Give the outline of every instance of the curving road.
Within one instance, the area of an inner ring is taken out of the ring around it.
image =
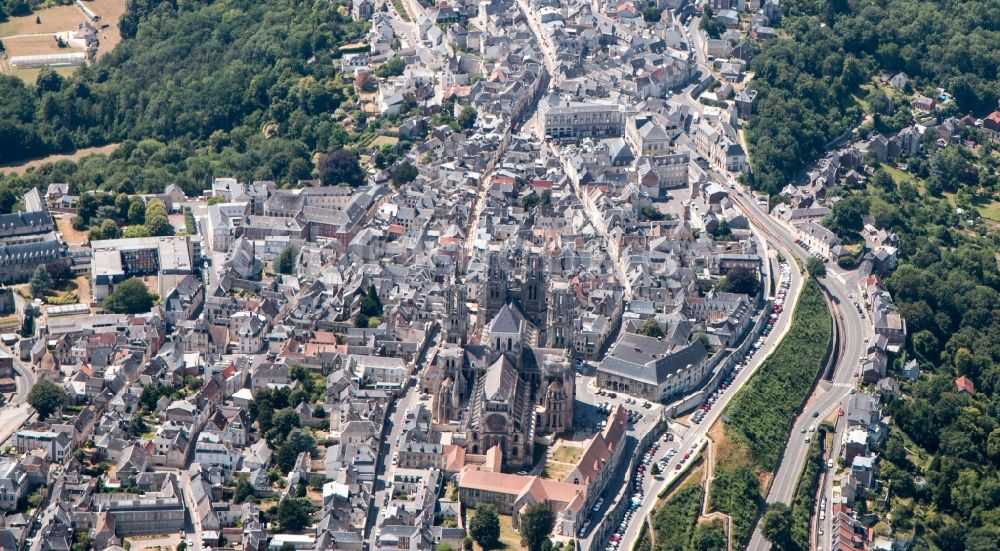
[[[0,445],[6,443],[11,437],[35,411],[27,402],[27,397],[35,382],[35,376],[31,366],[23,363],[8,347],[0,345],[0,349],[12,355],[14,360],[16,391],[14,397],[0,408]]]
[[[866,340],[871,336],[871,326],[863,320],[854,306],[852,296],[857,290],[857,273],[842,270],[831,263],[827,265],[828,276],[821,281],[833,301],[834,310],[839,319],[841,352],[837,360],[831,381],[822,380],[809,398],[802,412],[795,422],[779,467],[766,499],[768,503],[782,502],[790,503],[805,462],[808,445],[801,430],[817,424],[835,412],[840,407],[844,407],[856,382],[855,372],[866,349]],[[739,207],[751,220],[753,224],[765,232],[783,248],[803,260],[809,257],[809,252],[794,243],[796,239],[788,228],[766,214],[755,201],[740,190],[731,195]],[[770,545],[763,536],[758,525],[747,549],[758,550],[767,549]],[[839,447],[842,428],[838,422],[837,431],[834,437],[834,457]],[[823,548],[830,549],[827,541]],[[824,535],[829,536],[827,529]]]
[[[676,467],[686,452],[700,449],[706,441],[706,435],[710,428],[721,415],[729,401],[750,379],[782,340],[790,328],[794,308],[788,307],[783,310],[770,334],[766,337],[763,345],[734,379],[732,385],[724,391],[714,405],[705,416],[701,423],[688,426],[674,423],[671,428],[676,437],[675,441],[661,444],[660,450],[654,457],[653,462],[658,461],[671,448],[676,448],[679,452],[667,464],[664,474],[664,480],[656,480],[652,477],[647,477],[644,487],[644,497],[622,539],[626,543],[620,549],[630,549],[637,538],[642,522],[652,511],[657,501],[659,493],[672,484],[674,480],[686,472],[686,467],[678,471]],[[796,268],[794,264],[789,265],[790,282],[786,297],[786,306],[796,302],[804,284],[803,276]],[[755,227],[753,232],[765,240],[770,250],[781,253],[787,258],[789,254],[782,246]],[[780,271],[774,275],[776,280],[780,279]],[[769,263],[771,259],[767,257],[765,261]],[[692,461],[687,461],[685,465],[690,465]]]

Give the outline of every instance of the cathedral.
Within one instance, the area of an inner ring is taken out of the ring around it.
[[[487,281],[483,282],[478,304],[478,343],[470,343],[465,291],[462,286],[452,285],[445,293],[444,345],[436,358],[432,380],[434,399],[433,412],[436,423],[454,426],[465,435],[466,453],[483,454],[495,445],[500,445],[507,466],[523,467],[532,465],[534,436],[563,432],[572,429],[575,394],[575,377],[570,355],[573,301],[566,285],[546,285],[540,257],[527,257],[519,269],[520,290],[507,288],[511,277],[507,262],[494,253],[488,258]]]

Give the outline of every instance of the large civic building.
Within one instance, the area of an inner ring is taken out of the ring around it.
[[[632,333],[624,333],[597,368],[597,382],[600,387],[628,393],[654,402],[685,393],[700,384],[706,375],[709,357],[705,347],[700,339],[693,339],[689,342],[675,342],[668,338],[660,339]]]
[[[627,120],[636,110],[630,106],[610,103],[582,102],[572,102],[563,100],[557,96],[550,96],[543,99],[539,107],[543,133],[548,138],[587,138],[620,137],[624,135]]]
[[[52,270],[69,265],[68,247],[60,241],[55,231],[55,224],[38,191],[33,188],[22,198],[27,211],[0,215],[0,283],[13,283],[26,281],[38,266],[44,265]]]
[[[199,242],[186,236],[180,237],[147,237],[92,241],[91,246],[93,257],[91,268],[94,300],[102,300],[114,291],[116,285],[131,277],[156,275],[160,276],[159,289],[161,296],[172,287],[173,280],[182,278],[187,275],[194,273],[194,264],[201,254]]]

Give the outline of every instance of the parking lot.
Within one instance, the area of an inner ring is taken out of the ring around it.
[[[681,423],[671,423],[669,429],[658,441],[653,443],[645,450],[640,463],[636,468],[635,481],[631,489],[630,502],[623,519],[616,528],[606,549],[610,551],[618,551],[623,545],[633,522],[641,522],[641,509],[644,498],[669,471],[680,471],[696,458],[704,441],[701,435],[705,429],[696,430]],[[779,289],[761,334],[750,346],[747,353],[736,362],[731,372],[724,378],[719,387],[688,419],[695,425],[700,424],[723,396],[752,358],[759,352],[783,310],[791,279],[790,266],[783,262],[780,267]],[[597,395],[598,404],[603,400],[622,400],[621,395],[616,398]],[[642,400],[638,405],[642,409]]]

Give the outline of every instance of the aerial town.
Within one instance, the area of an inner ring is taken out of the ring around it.
[[[667,0],[653,17],[631,2],[556,0],[351,0],[350,17],[370,24],[365,48],[343,55],[341,70],[355,78],[366,117],[398,120],[393,136],[381,135],[357,187],[316,180],[283,183],[217,174],[201,196],[189,196],[178,186],[124,198],[58,181],[19,197],[18,212],[0,215],[0,310],[5,316],[0,335],[0,496],[2,549],[71,550],[84,538],[93,549],[385,550],[562,549],[651,551],[663,505],[690,483],[708,485],[721,454],[717,428],[740,419],[739,401],[800,321],[793,305],[813,292],[837,305],[833,319],[799,400],[787,417],[765,502],[792,504],[806,491],[809,550],[907,550],[910,542],[868,504],[889,499],[879,468],[888,433],[887,402],[900,395],[900,383],[921,377],[917,359],[892,368],[907,340],[907,325],[884,281],[897,268],[900,238],[865,215],[857,243],[845,243],[828,224],[842,188],[874,179],[870,165],[920,151],[928,142],[959,143],[966,125],[1000,140],[1000,112],[982,120],[933,117],[950,96],[909,98],[922,121],[888,135],[843,139],[775,199],[750,190],[744,125],[757,109],[749,42],[775,39],[783,8],[778,0],[711,0],[706,6]],[[695,521],[721,533],[721,549],[769,549],[762,510],[744,514],[702,491]],[[403,138],[413,145],[390,164],[376,160]],[[112,219],[88,235],[74,230],[77,219]],[[887,77],[886,88],[908,94],[905,73]],[[140,229],[118,227],[107,212],[124,212]],[[959,393],[976,394],[974,382],[964,375],[953,381]],[[709,16],[722,32],[712,39],[698,21]]]

